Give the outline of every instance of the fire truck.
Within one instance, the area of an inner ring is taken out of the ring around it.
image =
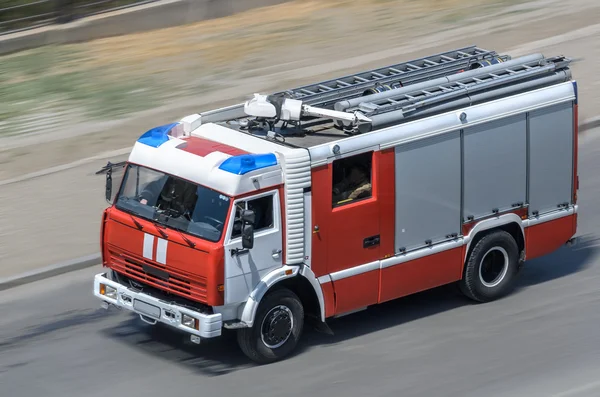
[[[253,361],[264,364],[284,359],[296,348],[306,324],[329,333],[328,321],[391,300],[452,283],[474,302],[489,302],[509,294],[523,263],[576,242],[577,214],[578,90],[571,76],[569,57],[537,54],[515,57],[471,46],[271,94],[255,94],[242,103],[184,117],[178,121],[149,130],[139,137],[126,161],[106,166],[106,198],[111,205],[103,211],[100,234],[103,272],[94,276],[94,293],[105,309],[114,306],[131,312],[147,323],[165,325],[183,333],[195,344],[233,329],[241,350]]]

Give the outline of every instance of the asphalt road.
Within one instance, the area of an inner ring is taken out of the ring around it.
[[[255,396],[428,396],[529,396],[600,396],[600,271],[596,230],[600,230],[600,216],[597,210],[600,192],[600,129],[581,139],[580,164],[581,187],[579,228],[583,241],[579,246],[561,249],[553,254],[528,263],[520,277],[518,290],[505,299],[485,305],[471,304],[448,286],[396,301],[331,322],[335,337],[307,332],[298,354],[284,362],[264,367],[253,366],[242,354],[231,335],[199,346],[190,345],[183,337],[168,330],[148,326],[129,314],[101,309],[91,292],[92,278],[98,267],[39,282],[0,293],[0,395],[8,397],[53,396],[104,396],[114,394],[136,396]]]

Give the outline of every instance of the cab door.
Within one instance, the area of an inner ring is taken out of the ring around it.
[[[260,281],[264,275],[274,269],[282,266],[282,248],[283,244],[281,231],[280,200],[278,191],[274,190],[234,201],[231,217],[225,239],[224,249],[225,259],[225,292],[225,305],[245,301],[250,293]],[[240,214],[242,209],[251,209],[255,212],[254,233],[254,244],[252,249],[244,249],[242,245]]]
[[[331,160],[327,170],[328,186],[321,184],[313,190],[314,201],[320,203],[314,220],[317,237],[313,238],[313,243],[321,253],[321,258],[326,260],[326,273],[332,277],[336,300],[335,314],[347,312],[377,303],[379,287],[379,266],[381,238],[380,233],[380,206],[376,193],[377,179],[373,150],[363,153],[337,156]]]

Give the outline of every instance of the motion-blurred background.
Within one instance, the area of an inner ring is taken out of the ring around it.
[[[246,0],[165,0],[157,1],[111,0],[0,0],[0,195],[5,203],[19,203],[23,211],[15,212],[11,205],[0,206],[0,278],[98,252],[99,213],[104,207],[102,177],[93,177],[93,171],[110,160],[123,159],[136,138],[148,129],[190,114],[244,100],[256,92],[267,92],[475,44],[513,57],[537,51],[549,56],[563,54],[577,59],[572,71],[580,83],[580,119],[594,117],[600,98],[595,65],[600,64],[599,17],[600,3],[596,0]],[[36,241],[36,252],[31,251],[31,241]]]
[[[255,92],[267,92],[475,44],[513,57],[537,51],[549,56],[563,54],[577,59],[572,70],[580,85],[580,119],[595,117],[600,99],[595,65],[600,64],[600,3],[596,0],[233,0],[163,0],[159,1],[109,0],[0,0],[0,194],[3,203],[18,203],[23,211],[14,211],[13,205],[0,205],[0,278],[58,262],[97,253],[99,214],[104,207],[102,177],[93,176],[93,171],[109,161],[123,159],[136,138],[149,128],[195,113],[245,100]],[[36,251],[31,251],[31,242],[36,241]]]
[[[266,93],[475,44],[514,57],[535,52],[573,57],[572,72],[578,83],[580,129],[592,136],[599,130],[600,98],[600,0],[34,0],[0,0],[0,290],[5,280],[55,264],[71,264],[75,268],[98,264],[100,214],[107,204],[104,198],[104,176],[93,174],[109,161],[123,161],[136,138],[149,129],[193,114],[245,100],[255,92]],[[341,331],[334,339],[312,339],[308,346],[318,351],[277,367],[243,372],[226,382],[203,377],[229,374],[246,364],[231,350],[199,346],[199,350],[144,335],[129,322],[103,317],[91,295],[93,269],[32,286],[0,292],[0,397],[106,395],[113,384],[129,395],[164,395],[176,389],[187,395],[309,395],[336,386],[337,395],[406,395],[418,391],[427,396],[551,396],[593,396],[598,390],[598,279],[597,240],[592,236],[600,226],[596,208],[600,194],[599,162],[600,142],[590,139],[580,144],[581,208],[579,231],[593,237],[578,251],[563,251],[528,266],[520,284],[524,292],[492,305],[467,308],[449,293],[433,292],[406,299],[342,321]],[[125,341],[120,347],[106,341]]]

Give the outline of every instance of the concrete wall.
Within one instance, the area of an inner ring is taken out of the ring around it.
[[[122,35],[187,24],[205,20],[223,17],[255,8],[269,6],[288,2],[292,0],[165,0],[157,2],[87,18],[63,25],[53,25],[37,29],[12,34],[0,37],[0,55],[51,44],[61,44],[82,42],[100,38]]]

